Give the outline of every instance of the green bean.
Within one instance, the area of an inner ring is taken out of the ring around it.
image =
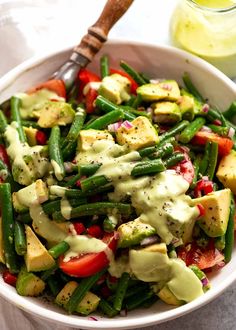
[[[93,175],[98,170],[102,164],[100,163],[96,163],[98,164],[93,164],[79,165],[78,168],[78,174],[79,172],[81,176],[85,176],[83,175],[89,176]]]
[[[224,127],[211,124],[209,124],[208,127],[214,132],[222,136],[227,137],[228,137],[229,129],[228,127]]]
[[[47,279],[47,283],[54,297],[56,297],[60,291],[61,289],[61,285],[57,278],[55,276],[51,276]]]
[[[234,101],[227,110],[223,112],[223,116],[230,121],[232,121],[234,118],[236,114],[236,101]]]
[[[185,156],[181,153],[179,152],[175,152],[175,153],[163,162],[166,167],[166,168],[170,168],[170,167],[174,166],[183,160],[184,160]]]
[[[136,109],[137,109],[142,102],[142,97],[139,93],[134,100],[132,104],[132,107]]]
[[[117,110],[114,110],[98,118],[90,124],[88,125],[86,125],[86,129],[97,129],[101,130],[107,127],[108,125],[120,120],[124,118],[124,114],[121,108]]]
[[[116,224],[108,217],[106,217],[103,222],[103,227],[104,231],[109,232],[113,232],[116,227]]]
[[[221,126],[226,127],[228,126],[227,121],[224,116],[222,112],[218,111],[219,110],[210,108],[207,113],[206,117],[209,121],[213,121],[214,122],[215,120],[219,120],[221,122]]]
[[[234,222],[235,208],[234,197],[231,193],[231,196],[230,212],[227,229],[225,235],[225,245],[224,254],[225,262],[227,263],[231,260],[234,243]]]
[[[127,288],[125,295],[125,299],[126,299],[136,294],[142,293],[143,291],[148,289],[149,287],[147,283],[145,283],[139,282],[138,284],[131,287]]]
[[[72,312],[76,311],[78,305],[81,301],[85,295],[91,288],[100,278],[106,271],[106,269],[103,270],[89,277],[85,278],[82,279],[79,286],[75,289],[67,304],[66,305],[66,309],[67,309],[69,313],[74,313]]]
[[[119,106],[125,111],[126,114],[127,112],[134,115],[136,119],[137,116],[143,116],[148,118],[149,120],[150,118],[150,114],[146,111],[137,110],[132,107],[124,105],[121,105],[123,106]]]
[[[153,174],[161,172],[165,170],[166,169],[161,159],[157,159],[153,160],[144,162],[141,162],[132,169],[131,174],[133,176],[138,176],[142,175]]]
[[[181,133],[179,137],[179,141],[183,143],[188,143],[202,127],[205,123],[206,122],[205,118],[201,117],[198,117],[190,123]]]
[[[6,263],[7,266],[12,273],[17,273],[19,270],[17,263],[17,257],[14,246],[14,224],[15,226],[13,215],[12,201],[11,192],[11,188],[9,183],[2,183],[0,186],[0,198],[2,218],[2,225],[3,241],[3,245]]]
[[[225,235],[221,235],[223,236],[216,237],[214,243],[215,247],[220,251],[223,251],[225,248]]]
[[[218,143],[214,142],[211,142],[210,144],[209,159],[207,168],[206,173],[207,177],[208,175],[209,180],[212,180],[215,174],[216,164],[217,166],[218,154]]]
[[[101,110],[106,113],[108,113],[112,111],[120,109],[120,107],[114,103],[112,102],[100,95],[99,94],[95,101],[95,105]]]
[[[12,121],[14,121],[17,123],[17,127],[16,127],[19,137],[19,138],[22,143],[26,143],[27,141],[23,128],[21,121],[20,112],[21,100],[18,98],[14,96],[12,97],[11,98],[11,109]]]
[[[156,145],[154,146],[147,147],[137,150],[139,153],[141,157],[147,157],[154,153],[155,152],[157,148]]]
[[[123,273],[118,282],[118,284],[116,292],[114,301],[113,306],[115,310],[120,311],[122,307],[122,304],[126,293],[127,287],[128,289],[128,284],[130,277],[130,276],[127,272]]]
[[[14,230],[14,236],[15,250],[17,254],[21,256],[25,255],[25,254],[27,250],[26,238],[24,225],[23,224],[16,221],[15,223]]]
[[[94,202],[96,203],[91,203],[78,206],[79,207],[72,208],[70,218],[73,219],[79,217],[87,216],[92,215],[106,215],[115,209],[119,214],[123,214],[130,215],[132,212],[132,208],[130,204],[119,203],[107,202]],[[52,214],[53,219],[56,221],[65,221],[64,217],[60,211],[57,211]]]
[[[42,128],[36,123],[38,122],[27,120],[21,120],[22,126],[25,127],[31,127],[33,128],[42,130]]]
[[[121,109],[123,108],[119,106],[103,97],[104,96],[99,95],[96,99],[95,103],[97,107],[101,110],[106,113],[109,113],[113,111],[118,110],[123,112],[123,119],[131,121],[135,119],[136,117],[137,116],[131,113],[127,110]],[[86,124],[84,128],[87,129],[90,125]]]
[[[151,296],[149,299],[148,299],[143,302],[140,307],[146,308],[150,308],[154,303],[158,301],[158,296],[156,295]]]
[[[113,308],[105,299],[101,298],[100,302],[99,303],[98,307],[101,311],[101,312],[109,317],[113,317],[117,315],[118,313],[118,311]]]
[[[79,181],[81,178],[81,174],[79,173],[75,175],[62,186],[67,187],[71,187],[75,185],[77,181]]]
[[[70,129],[63,143],[61,148],[62,150],[62,155],[64,159],[69,159],[75,152],[77,144],[77,140],[81,129],[82,129],[86,117],[86,113],[84,109],[82,108],[78,108],[73,121],[71,125]]]
[[[140,85],[146,84],[146,82],[143,78],[138,72],[125,62],[123,61],[121,61],[120,64],[121,68],[128,74],[129,74],[131,78],[132,77],[137,84]]]
[[[0,110],[0,132],[2,135],[5,131],[7,127],[7,120],[2,110]]]
[[[128,106],[132,107],[132,105],[134,101],[136,98],[136,96],[132,94],[130,97],[130,99],[125,103],[127,107]]]
[[[201,157],[200,155],[196,155],[198,156],[194,159],[193,163],[194,171],[194,176],[192,182],[190,186],[191,189],[194,189],[196,185],[198,180],[199,168],[201,161]]]
[[[103,175],[98,175],[100,176],[93,176],[83,180],[81,180],[81,188],[84,193],[89,192],[87,191],[92,191],[92,190],[105,185],[110,181]]]
[[[162,142],[168,138],[173,137],[182,131],[189,125],[189,121],[184,120],[178,123],[173,127],[166,132],[161,135],[160,134],[160,138],[159,141]]]
[[[154,296],[154,293],[150,291],[146,290],[144,290],[142,294],[139,293],[130,297],[130,298],[125,301],[125,306],[128,311],[131,310],[132,310],[140,306],[146,301],[147,301],[152,297]]]
[[[49,154],[56,178],[60,181],[64,178],[65,174],[65,170],[60,145],[60,130],[59,126],[55,126],[53,127],[52,127],[50,136],[49,141]]]
[[[174,148],[172,144],[171,143],[167,143],[161,146],[156,148],[156,152],[152,153],[149,158],[152,159],[160,158],[164,158],[172,154],[173,154],[174,150]]]
[[[188,89],[189,93],[191,93],[197,100],[201,102],[205,102],[204,98],[202,96],[193,84],[189,75],[187,72],[185,72],[182,78],[187,89]]]
[[[103,78],[109,75],[110,74],[109,69],[109,60],[107,55],[103,55],[100,59],[100,69],[101,77]]]
[[[78,165],[76,164],[71,163],[73,162],[64,162],[64,166],[66,173],[73,173],[78,172]]]
[[[40,278],[44,281],[46,281],[50,276],[55,274],[55,272],[58,268],[58,266],[55,262],[54,266],[47,270],[42,272],[40,276]]]
[[[49,254],[55,259],[56,259],[61,255],[65,253],[70,247],[68,243],[64,241],[63,241],[59,243],[48,250]]]
[[[62,210],[61,209],[61,199],[59,199],[52,201],[48,201],[42,204],[41,205],[42,208],[45,214],[50,215],[54,212]],[[17,220],[23,223],[28,223],[32,222],[32,219],[29,213],[27,212],[28,213],[20,214],[17,218]],[[69,202],[72,207],[75,207],[82,204],[86,203],[86,199],[82,198],[80,199],[76,198],[74,199],[70,199]]]
[[[11,172],[6,164],[0,159],[0,164],[1,178],[2,178],[4,182],[6,182],[10,183],[12,192],[17,191],[20,189],[20,185],[16,182],[14,180],[12,176]]]
[[[199,174],[204,175],[205,175],[208,165],[209,160],[209,156],[211,147],[210,142],[207,142],[205,146],[205,151],[202,159],[199,166]]]

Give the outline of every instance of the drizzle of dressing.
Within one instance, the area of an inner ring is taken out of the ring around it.
[[[68,261],[72,258],[82,254],[91,253],[98,253],[104,251],[104,253],[107,249],[107,245],[102,241],[98,239],[84,235],[71,235],[67,237],[66,236],[65,241],[70,245],[70,249],[65,253],[64,262]]]
[[[64,218],[68,220],[70,220],[71,216],[71,213],[72,207],[67,199],[68,198],[62,197],[61,202],[61,212]]]
[[[14,179],[21,184],[26,185],[31,184],[34,180],[38,178],[42,178],[47,172],[49,167],[49,163],[47,158],[42,156],[43,146],[35,146],[31,147],[26,143],[21,143],[17,130],[17,122],[12,122],[11,125],[8,125],[4,134],[9,144],[7,149],[7,153],[12,161],[12,170]],[[30,157],[30,163],[26,164],[25,158]]]
[[[29,94],[25,93],[20,93],[16,94],[16,97],[21,99],[22,104],[21,105],[20,114],[23,119],[35,117],[37,115],[37,111],[41,109],[45,103],[46,102],[52,99],[60,101],[65,101],[64,98],[60,97],[54,92],[47,89],[41,89],[37,91],[37,92]]]

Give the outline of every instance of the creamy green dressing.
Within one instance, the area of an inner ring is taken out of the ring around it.
[[[63,241],[67,236],[67,234],[61,229],[52,222],[45,213],[41,205],[37,204],[38,205],[31,205],[29,209],[31,218],[32,218],[33,222],[33,227],[36,233],[43,237],[44,238],[48,241],[57,243]]]
[[[154,227],[164,243],[169,244],[177,239],[181,240],[188,230],[192,227],[194,222],[199,214],[198,208],[194,206],[190,197],[186,195],[189,185],[185,179],[172,170],[168,170],[153,176],[145,176],[138,178],[132,178],[130,174],[140,157],[139,153],[135,151],[124,155],[127,150],[111,141],[102,140],[96,142],[87,150],[79,152],[76,159],[79,164],[87,164],[92,162],[103,163],[95,175],[105,175],[113,184],[114,188],[114,192],[109,194],[109,199],[115,201],[122,201],[125,197],[129,196],[132,204],[136,211],[141,221]],[[118,259],[110,258],[110,264],[109,271],[113,276],[120,277],[124,271],[135,275],[138,279],[148,282],[167,282],[171,291],[175,294],[178,299],[188,302],[203,294],[201,281],[197,277],[182,261],[176,258],[170,259],[167,254],[156,252],[151,252],[140,250],[130,250],[129,255]],[[86,251],[86,245],[83,250]]]
[[[60,197],[64,197],[65,195],[65,193],[68,188],[59,186],[57,185],[51,185],[49,188],[50,194]]]
[[[33,182],[38,178],[42,178],[47,172],[49,168],[49,164],[48,159],[42,156],[41,153],[44,147],[42,146],[35,146],[31,147],[26,143],[20,143],[19,136],[17,130],[17,122],[12,122],[11,125],[8,125],[5,131],[4,135],[7,140],[9,144],[7,149],[7,153],[12,161],[12,170],[15,181],[19,182],[21,184],[25,185],[29,185]],[[26,163],[24,157],[28,157],[32,158],[32,162],[31,167]]]
[[[64,261],[66,262],[70,260],[70,258],[72,258],[82,254],[91,253],[98,253],[104,251],[108,249],[107,245],[102,241],[98,239],[90,237],[83,235],[71,235],[67,237],[66,236],[65,241],[70,245],[70,249],[65,253]]]
[[[61,212],[63,217],[68,220],[71,218],[71,213],[72,207],[67,199],[68,198],[62,197],[60,204],[61,202]]]
[[[53,168],[54,172],[55,175],[58,181],[61,181],[63,178],[63,174],[59,165],[55,160],[51,159],[51,164]]]
[[[65,101],[65,99],[61,97],[60,97],[54,92],[47,89],[40,89],[35,93],[29,94],[23,93],[19,93],[15,95],[17,97],[21,99],[21,106],[20,113],[22,118],[24,119],[37,117],[37,111],[40,110],[47,101],[52,99],[60,101]]]
[[[120,146],[116,144],[113,140],[98,140],[93,143],[85,150],[79,151],[76,157],[76,161],[80,164],[97,163],[101,163],[105,165],[107,162],[126,153],[128,150],[126,146]]]
[[[30,185],[24,188],[23,188],[16,192],[17,199],[19,202],[21,204],[28,207],[38,204],[40,204],[48,200],[48,196],[46,195],[41,196],[38,194],[37,183],[38,185],[37,181]]]

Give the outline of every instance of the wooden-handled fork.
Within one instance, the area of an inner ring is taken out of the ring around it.
[[[103,44],[107,39],[108,34],[110,30],[113,26],[124,14],[132,4],[133,0],[108,0],[100,16],[96,22],[88,29],[88,33],[83,37],[79,45],[75,47],[71,56],[67,62],[62,65],[59,69],[53,76],[54,79],[60,79],[64,81],[66,87],[67,93],[71,90],[80,69],[86,66],[90,62],[91,62],[96,53],[99,51]]]

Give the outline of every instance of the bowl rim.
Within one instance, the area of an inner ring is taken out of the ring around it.
[[[236,279],[236,270],[225,279],[216,287],[214,287],[202,296],[191,302],[185,305],[165,311],[159,314],[155,314],[143,316],[137,319],[133,318],[129,320],[127,317],[116,319],[108,319],[104,317],[105,321],[101,318],[96,322],[88,317],[80,318],[59,313],[38,305],[38,304],[19,295],[9,287],[0,283],[0,295],[6,300],[12,303],[21,309],[34,315],[40,318],[46,319],[50,322],[55,322],[72,327],[80,327],[84,329],[128,329],[149,326],[172,320],[191,312],[207,304],[217,297],[233,283]],[[138,47],[149,47],[154,48],[158,53],[158,50],[165,51],[176,54],[178,57],[187,59],[206,70],[210,71],[214,76],[225,84],[236,94],[236,86],[234,82],[224,74],[212,65],[201,59],[187,52],[171,46],[163,45],[157,45],[149,43],[132,41],[128,40],[124,41],[113,39],[106,43],[110,45],[126,45]],[[18,77],[25,72],[48,60],[50,58],[70,51],[73,47],[68,47],[53,51],[46,54],[35,56],[23,62],[0,78],[0,93],[6,89]]]

